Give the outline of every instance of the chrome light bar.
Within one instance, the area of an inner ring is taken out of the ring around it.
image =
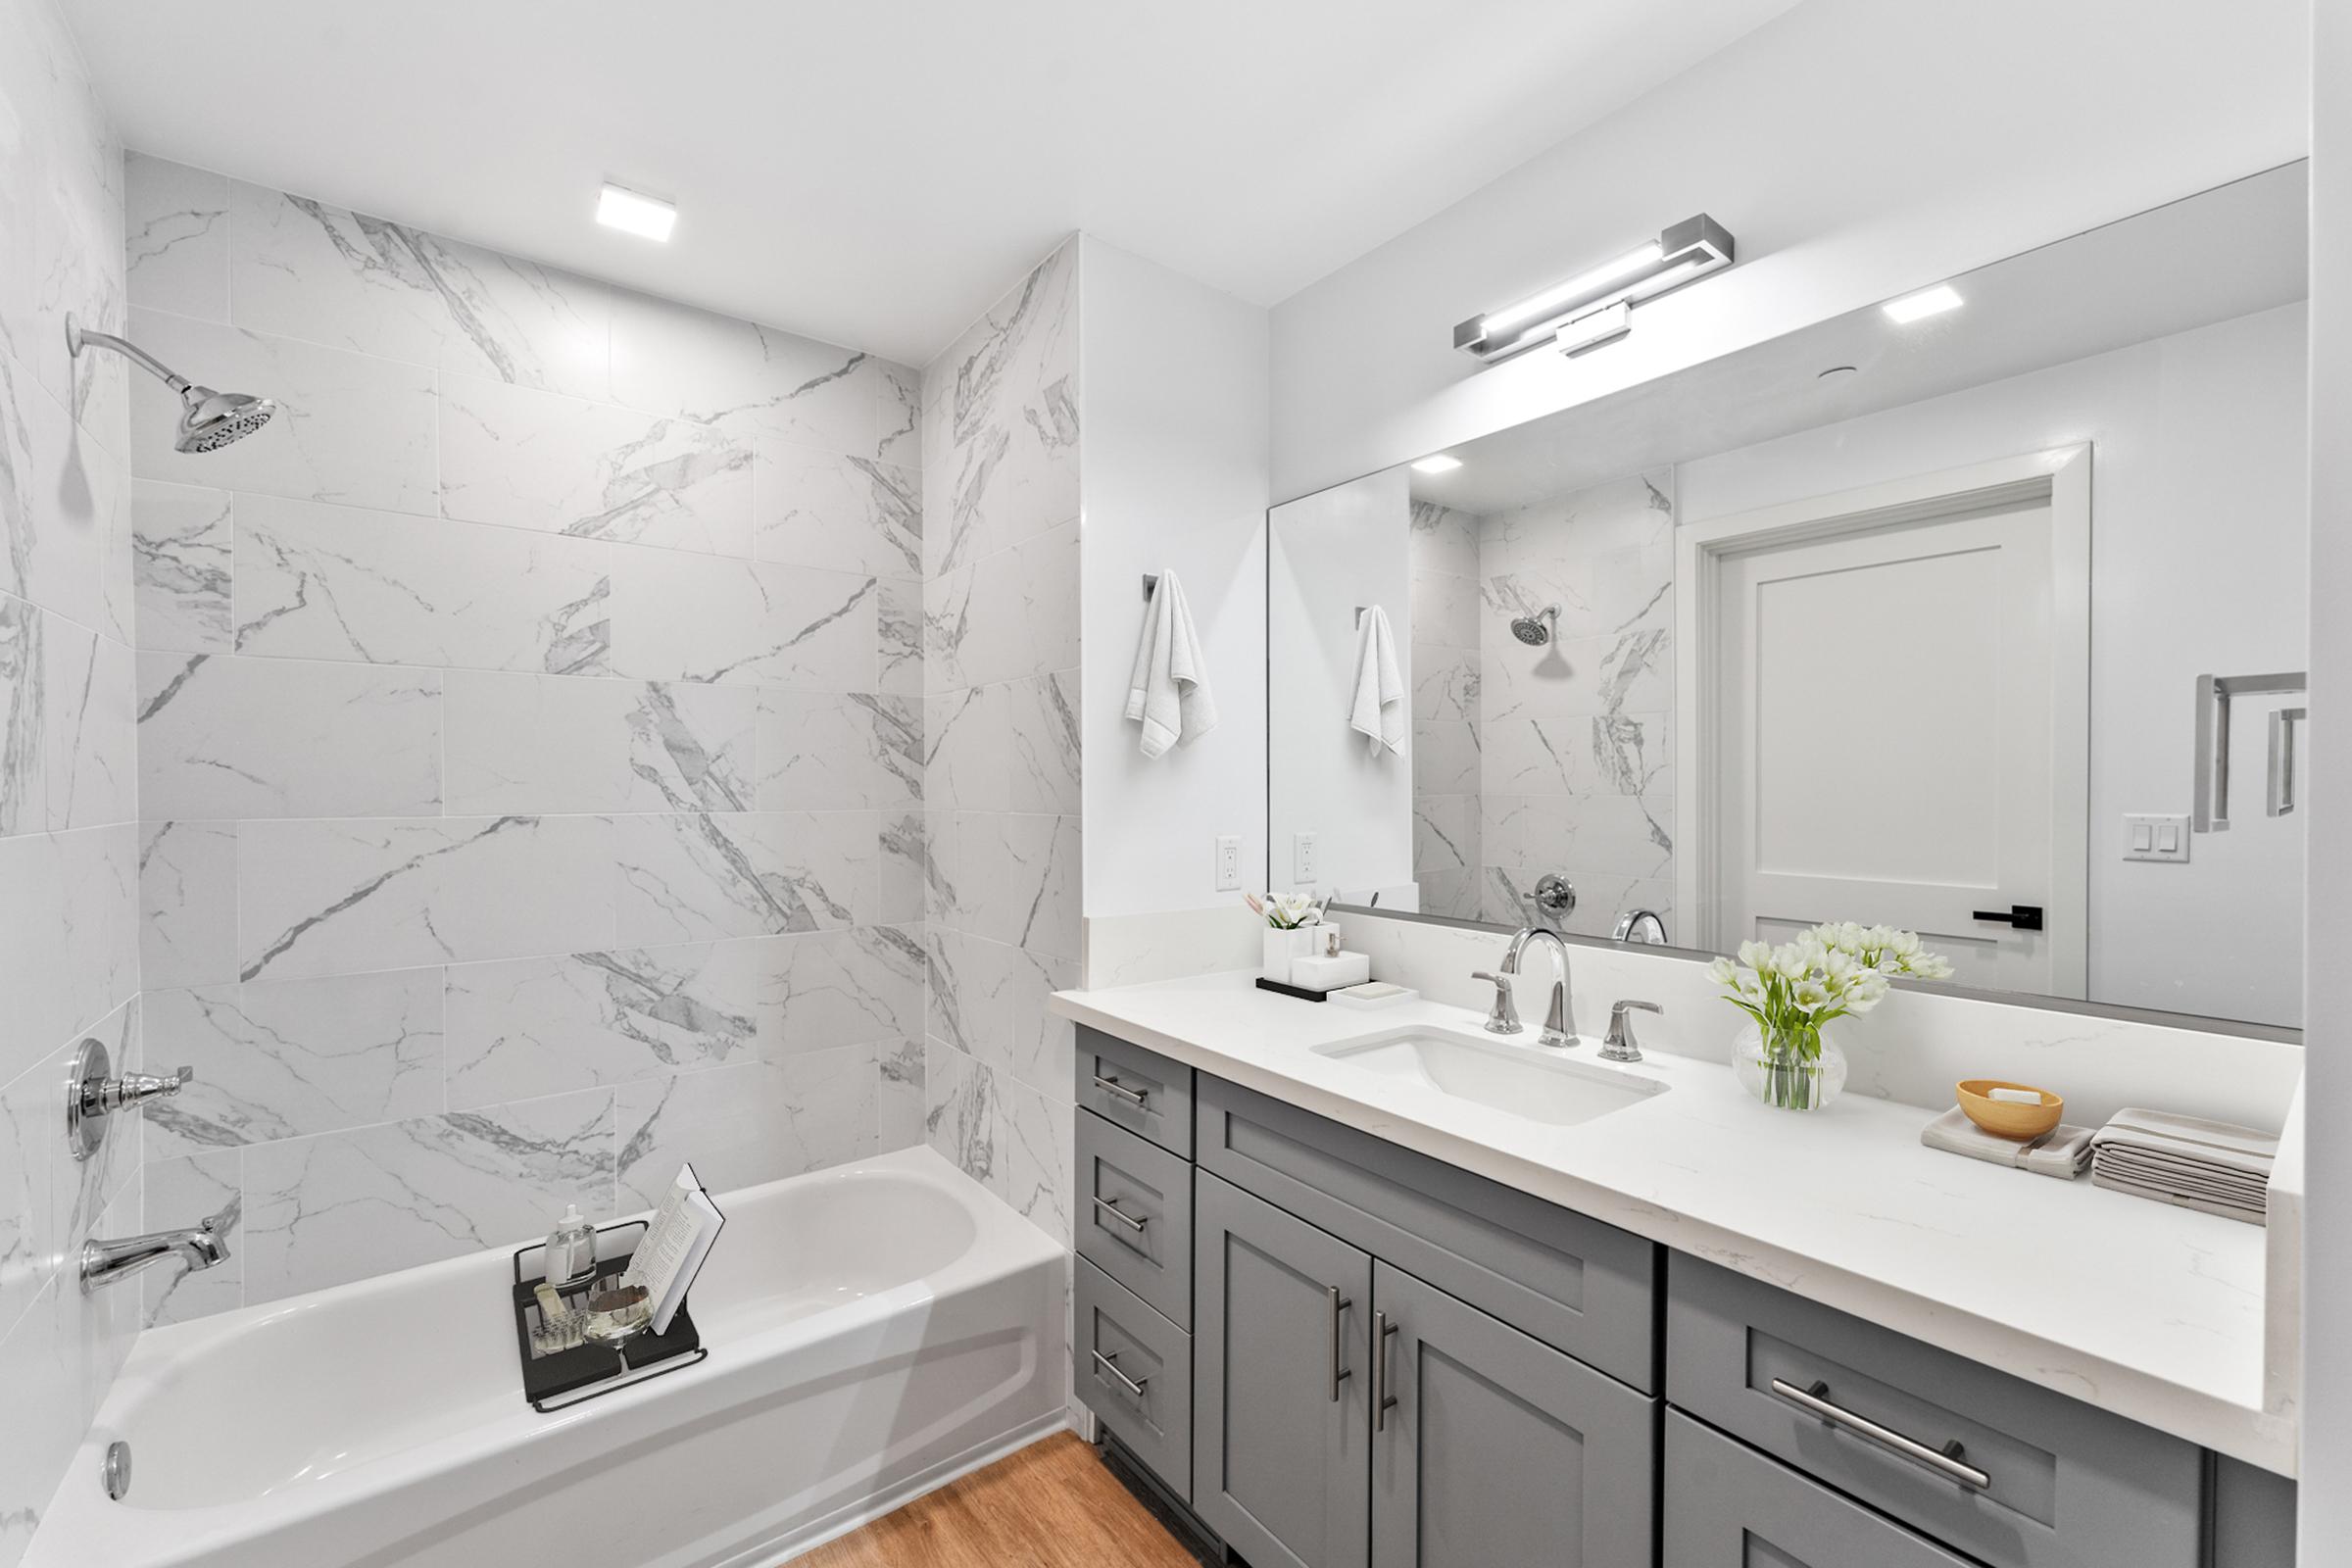
[[[1574,354],[1623,335],[1630,330],[1630,306],[1665,293],[1731,265],[1735,256],[1734,238],[1709,217],[1701,214],[1666,228],[1659,238],[1507,308],[1469,318],[1455,327],[1454,346],[1491,365],[1550,342]]]

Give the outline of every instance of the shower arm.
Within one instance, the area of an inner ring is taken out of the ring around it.
[[[80,328],[73,317],[69,315],[66,324],[69,346],[74,356],[77,357],[85,345],[108,348],[123,356],[164,382],[175,393],[185,393],[192,383],[180,376],[150,355],[125,339],[113,334]]]

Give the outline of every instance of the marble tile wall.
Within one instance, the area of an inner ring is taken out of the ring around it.
[[[124,321],[122,160],[75,45],[51,0],[0,0],[0,1568],[20,1561],[139,1327],[136,1290],[83,1295],[69,1263],[89,1236],[136,1233],[143,1194],[135,1129],[86,1163],[73,1161],[66,1147],[63,1083],[75,1042],[100,1038],[118,1065],[140,1065],[134,696],[125,366],[112,355],[68,355],[64,319],[120,332]]]
[[[926,781],[920,380],[906,368],[146,156],[126,166],[128,318],[139,341],[217,384],[277,396],[288,414],[244,444],[198,459],[171,451],[161,387],[132,388],[131,536],[137,653],[120,658],[122,715],[137,715],[135,878],[148,1060],[196,1067],[195,1084],[146,1117],[144,1215],[156,1227],[234,1207],[232,1261],[198,1277],[154,1277],[146,1308],[164,1323],[530,1237],[574,1200],[592,1216],[644,1208],[684,1158],[724,1189],[923,1141]],[[1016,921],[1017,877],[992,867],[975,881],[993,931]],[[1028,838],[974,832],[976,860],[1033,853]]]
[[[1414,796],[1413,870],[1423,912],[1478,918],[1484,895],[1479,767],[1482,670],[1479,516],[1432,502],[1414,501],[1410,516],[1411,644]]]
[[[930,1143],[1066,1244],[1071,1234],[1073,1049],[1067,1026],[1043,1014],[1047,993],[1078,984],[1080,949],[1078,248],[1074,241],[1048,258],[925,371],[922,404],[923,826],[926,835],[929,995],[924,1045],[925,1117]]]

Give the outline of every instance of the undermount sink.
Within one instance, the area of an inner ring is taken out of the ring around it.
[[[1450,1034],[1419,1026],[1313,1047],[1316,1054],[1514,1116],[1562,1127],[1588,1121],[1636,1104],[1668,1087],[1655,1079],[1579,1060],[1534,1044],[1532,1031],[1522,1042]]]

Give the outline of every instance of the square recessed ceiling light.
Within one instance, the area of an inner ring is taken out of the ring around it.
[[[667,241],[678,214],[674,206],[608,183],[602,187],[597,212],[597,220],[600,223],[657,241]]]
[[[1432,474],[1447,472],[1463,466],[1460,460],[1440,453],[1415,462],[1410,466],[1419,471]]]
[[[1939,284],[1928,289],[1885,304],[1882,309],[1888,318],[1898,323],[1907,323],[1960,307],[1964,300],[1947,284]]]

